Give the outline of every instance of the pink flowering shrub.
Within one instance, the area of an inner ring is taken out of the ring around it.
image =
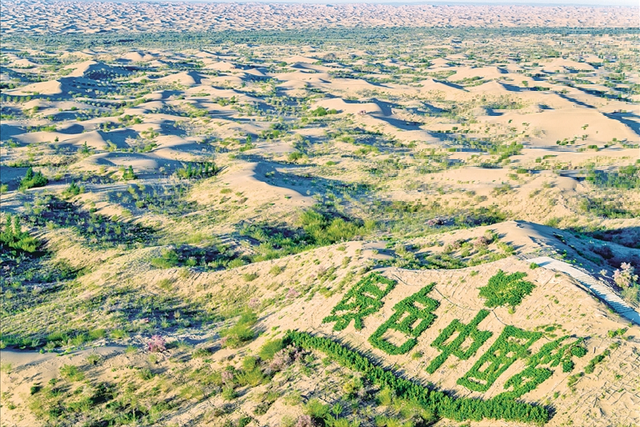
[[[295,427],[312,427],[314,426],[313,421],[310,415],[300,415],[297,420]]]
[[[613,279],[616,285],[622,288],[628,288],[633,286],[637,284],[638,276],[639,275],[635,274],[634,267],[629,263],[622,263],[620,269],[616,269],[613,275]]]
[[[166,351],[166,342],[165,338],[159,335],[153,335],[147,344],[147,348],[149,352],[162,352]]]

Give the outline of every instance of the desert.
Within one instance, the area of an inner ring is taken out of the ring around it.
[[[640,426],[640,70],[636,8],[615,6],[321,4],[67,1],[2,1],[0,69],[0,288],[0,422],[2,426],[416,427],[421,426]]]

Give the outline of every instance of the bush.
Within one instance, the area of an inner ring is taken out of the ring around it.
[[[585,365],[584,371],[585,373],[590,374],[594,372],[595,370],[596,365],[602,362],[606,357],[610,355],[610,349],[609,351],[608,349],[603,351],[603,353],[599,354],[589,361],[589,362],[586,367]]]
[[[79,370],[77,366],[64,364],[60,369],[60,375],[64,378],[70,381],[82,381],[85,377],[84,373]]]
[[[32,167],[29,167],[27,170],[25,175],[20,182],[19,187],[22,190],[38,187],[42,187],[47,185],[48,179],[40,172],[34,172]]]
[[[163,249],[161,253],[161,257],[152,258],[151,265],[157,268],[171,268],[177,266],[179,263],[179,259],[178,255],[175,250],[169,249]]]
[[[315,398],[311,398],[306,404],[304,410],[305,414],[306,414],[317,420],[321,420],[326,417],[329,413],[330,407],[324,404],[319,400]]]
[[[634,267],[630,263],[626,263],[622,262],[620,268],[621,269],[616,269],[613,276],[613,279],[617,286],[624,289],[630,287],[637,285],[638,275],[635,274]]]
[[[138,178],[136,174],[135,174],[132,166],[130,165],[128,168],[123,171],[123,174],[122,179],[125,180],[134,180]]]
[[[237,348],[244,345],[255,337],[255,333],[252,328],[258,319],[255,314],[249,311],[242,314],[240,318],[236,324],[228,328],[220,330],[220,336],[223,337],[223,346],[230,348]]]
[[[18,251],[30,253],[35,253],[39,245],[38,240],[33,237],[27,232],[22,231],[19,217],[6,214],[5,223],[3,226],[0,222],[0,246],[3,250],[7,250],[9,248]]]
[[[573,357],[582,357],[587,354],[587,350],[581,345],[581,340],[562,345],[562,343],[570,337],[567,335],[545,345],[534,355],[528,358],[525,369],[507,380],[504,386],[505,389],[513,388],[512,390],[500,394],[499,397],[510,399],[515,399],[535,389],[539,385],[552,376],[553,372],[550,368],[562,365],[562,371],[566,373],[571,371],[574,367]]]
[[[499,337],[492,345],[487,352],[482,355],[470,370],[461,378],[457,380],[457,384],[461,385],[471,390],[475,391],[484,392],[488,390],[502,373],[508,369],[516,360],[527,357],[528,353],[528,348],[535,342],[542,337],[543,333],[526,331],[513,326],[507,325]]]
[[[188,163],[187,166],[176,170],[176,174],[179,178],[183,179],[200,178],[205,178],[209,177],[214,176],[219,173],[221,169],[216,166],[213,162],[206,162],[204,163]]]
[[[153,335],[149,341],[147,343],[147,350],[150,352],[162,352],[166,351],[166,342],[165,338],[159,335]]]
[[[72,182],[68,188],[63,191],[62,195],[66,198],[70,198],[74,196],[76,196],[82,193],[84,193],[86,187],[82,186],[78,186],[75,182]]]
[[[275,354],[283,348],[283,343],[281,339],[274,340],[268,341],[260,348],[259,354],[260,358],[264,360],[272,360]]]
[[[640,286],[636,285],[625,288],[621,291],[621,295],[623,299],[627,302],[631,304],[636,305],[640,302]]]

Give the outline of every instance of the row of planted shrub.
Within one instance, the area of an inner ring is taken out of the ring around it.
[[[390,370],[377,366],[366,357],[330,339],[311,335],[307,333],[295,331],[288,331],[284,340],[285,344],[292,344],[308,350],[314,349],[323,352],[343,366],[360,372],[367,380],[381,387],[390,389],[400,398],[414,401],[433,413],[439,418],[445,418],[457,421],[479,421],[483,419],[503,419],[501,420],[545,424],[549,419],[549,413],[546,408],[505,398],[496,398],[489,400],[485,400],[469,398],[454,398],[441,391],[432,390],[397,375]]]

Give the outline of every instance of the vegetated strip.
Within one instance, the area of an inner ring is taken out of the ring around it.
[[[135,33],[128,31],[116,31],[98,34],[53,34],[37,35],[26,33],[3,34],[6,43],[14,45],[43,45],[50,48],[64,46],[78,49],[91,47],[118,46],[142,46],[153,47],[189,43],[212,45],[225,43],[300,44],[310,43],[324,45],[350,40],[361,45],[373,45],[383,41],[391,44],[403,41],[402,37],[411,36],[461,37],[470,36],[490,37],[495,36],[514,36],[534,34],[570,35],[577,34],[595,35],[640,34],[640,29],[633,27],[525,27],[503,28],[470,27],[458,28],[425,27],[355,27],[351,28],[319,28],[271,30],[236,30],[179,32],[175,31],[166,31]]]
[[[359,371],[371,382],[384,388],[389,388],[400,398],[414,401],[438,417],[458,421],[494,419],[542,424],[546,423],[550,417],[549,411],[544,407],[505,398],[494,398],[490,400],[485,400],[470,398],[454,398],[441,391],[431,390],[412,381],[400,377],[390,370],[377,366],[366,357],[328,338],[314,336],[306,332],[288,331],[284,339],[285,345],[294,344],[307,350],[314,349],[323,352],[345,367]]]

